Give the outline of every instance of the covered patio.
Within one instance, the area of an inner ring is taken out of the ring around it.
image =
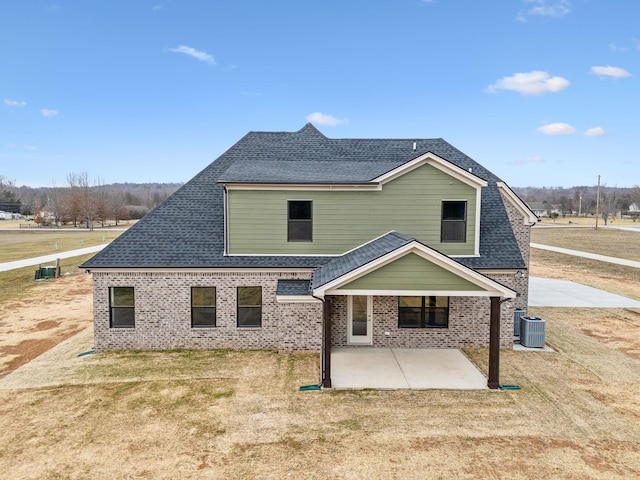
[[[415,390],[438,389],[465,390],[488,390],[487,379],[479,369],[458,349],[449,349],[431,348],[427,349],[405,348],[341,347],[332,349],[331,354],[332,374],[332,389],[410,389]]]

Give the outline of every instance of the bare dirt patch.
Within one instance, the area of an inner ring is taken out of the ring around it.
[[[0,378],[25,364],[64,340],[85,329],[92,324],[92,315],[91,276],[78,274],[35,284],[31,290],[29,299],[0,304]]]

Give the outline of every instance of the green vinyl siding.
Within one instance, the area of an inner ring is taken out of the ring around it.
[[[481,291],[482,288],[431,262],[415,254],[410,253],[346,285],[339,288],[343,290],[349,289],[368,290],[385,290],[422,291],[426,290],[435,291]]]
[[[350,191],[230,190],[228,194],[228,251],[232,254],[283,254],[287,255],[306,254],[310,255],[341,254],[392,230],[411,236],[449,255],[469,255],[474,254],[476,198],[476,189],[429,165],[424,165],[385,184],[381,191]],[[460,243],[440,243],[441,203],[443,199],[467,200],[467,241]],[[313,242],[287,242],[287,204],[288,200],[311,200],[313,204]]]

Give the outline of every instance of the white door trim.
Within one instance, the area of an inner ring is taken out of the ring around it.
[[[347,296],[347,343],[355,345],[372,345],[373,308],[373,298],[371,295],[367,295],[367,308],[366,335],[353,335],[353,296]]]

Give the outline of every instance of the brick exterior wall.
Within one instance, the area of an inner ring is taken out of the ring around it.
[[[281,351],[320,351],[322,335],[322,303],[277,303],[276,298],[277,279],[310,279],[310,273],[275,272],[271,273],[244,273],[240,272],[218,273],[158,272],[93,272],[94,304],[95,350],[99,351],[137,349],[167,349],[188,348],[277,349]],[[237,313],[236,288],[240,286],[261,286],[263,299],[262,312],[262,326],[258,328],[237,328],[236,323]],[[118,286],[134,287],[135,305],[135,328],[110,328],[109,301],[109,288]],[[216,328],[191,328],[191,290],[192,286],[216,286]]]
[[[524,278],[518,279],[516,283],[511,287],[517,291],[519,295],[515,303],[515,307],[526,310],[528,305],[529,268],[530,258],[530,244],[531,226],[525,224],[523,215],[511,202],[511,201],[505,194],[501,192],[502,197],[514,234],[527,269]]]
[[[398,328],[398,302],[396,296],[373,296],[372,347],[413,348],[442,348],[487,347],[489,343],[490,309],[490,299],[486,297],[450,297],[448,328]],[[332,346],[340,347],[349,346],[347,333],[347,296],[335,296],[332,305]],[[508,348],[513,347],[513,302],[504,302],[501,307],[501,330],[500,341],[501,347]],[[384,334],[389,331],[389,336]]]
[[[138,349],[215,348],[250,349],[268,348],[283,351],[320,351],[322,344],[322,303],[277,303],[276,298],[277,279],[310,279],[311,273],[270,272],[266,273],[224,272],[94,272],[94,305],[95,351]],[[449,308],[449,327],[444,329],[398,329],[397,297],[375,296],[373,300],[373,346],[432,348],[454,348],[472,346],[487,346],[489,341],[490,300],[486,297],[451,297]],[[513,345],[513,308],[526,309],[528,304],[528,269],[523,279],[513,274],[494,274],[489,277],[515,290],[519,297],[501,305],[501,346],[507,348]],[[237,328],[236,323],[236,288],[240,286],[261,286],[263,299],[262,314],[262,326],[258,328]],[[109,313],[109,287],[117,286],[135,287],[135,328],[110,328]],[[217,295],[216,328],[191,328],[191,288],[195,286],[215,286]],[[332,346],[347,346],[347,297],[337,295],[333,298],[332,317]],[[529,262],[530,226],[525,225],[522,214],[503,196],[504,204],[523,258],[528,267]]]

